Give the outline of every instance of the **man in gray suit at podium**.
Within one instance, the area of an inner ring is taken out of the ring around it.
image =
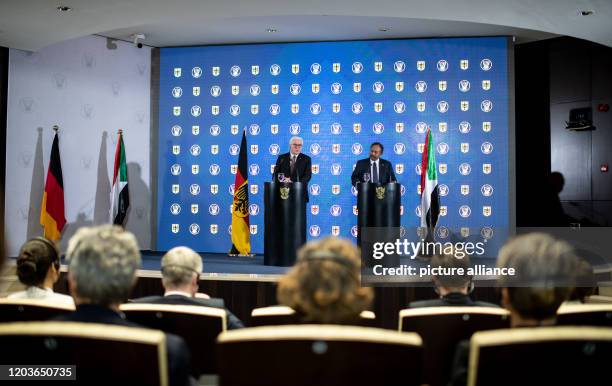
[[[377,142],[371,144],[370,149],[370,157],[358,161],[351,177],[352,185],[356,185],[359,182],[370,182],[381,185],[397,181],[394,173],[392,164],[388,161],[380,158],[383,153],[384,148],[382,144]]]

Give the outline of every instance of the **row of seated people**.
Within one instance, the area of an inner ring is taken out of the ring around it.
[[[372,289],[361,287],[359,277],[359,253],[352,243],[330,238],[304,246],[300,252],[297,264],[278,284],[278,300],[293,309],[300,322],[330,324],[354,324],[362,312],[370,307],[373,297]],[[81,229],[69,243],[67,256],[70,260],[69,282],[72,296],[77,304],[76,312],[57,318],[66,321],[91,322],[136,327],[133,323],[125,319],[119,310],[119,305],[125,301],[135,281],[135,273],[140,263],[138,248],[132,235],[117,228],[98,227]],[[521,276],[522,283],[502,282],[502,299],[504,307],[509,310],[512,327],[551,324],[560,303],[567,299],[578,264],[570,249],[566,244],[544,235],[530,235],[511,241],[500,253],[499,265],[525,269],[526,275]],[[222,303],[192,297],[197,291],[197,279],[201,270],[201,260],[197,254],[185,248],[178,248],[165,255],[162,262],[162,278],[168,297],[138,299],[150,303],[183,304],[223,308]],[[184,384],[190,381],[188,366],[189,353],[183,340],[167,333],[168,366],[171,384]],[[438,278],[436,284],[440,292],[442,304],[420,304],[425,305],[454,305],[493,306],[470,301],[467,295],[467,287],[463,282],[466,278]],[[52,263],[44,276],[46,282],[52,282],[58,277],[58,267]],[[462,369],[462,355],[458,354],[456,377],[460,383],[466,372]],[[439,264],[456,264],[460,259],[439,256]],[[49,293],[29,289],[14,297],[23,297],[29,292],[40,296]],[[229,316],[230,327],[241,327],[240,321]],[[20,278],[28,271],[18,267]],[[443,280],[459,280],[461,284],[448,282]],[[50,247],[41,240],[38,244]],[[543,279],[547,286],[540,286]],[[527,284],[523,288],[516,284]]]
[[[244,327],[243,322],[226,308],[223,299],[217,298],[212,298],[206,294],[198,293],[199,277],[203,269],[202,259],[199,254],[187,247],[176,247],[167,252],[162,258],[161,264],[162,284],[165,290],[164,296],[152,296],[129,300],[135,303],[164,304],[199,306],[218,308],[224,309],[227,313],[227,328],[232,329]],[[34,299],[56,304],[74,307],[74,301],[72,296],[53,292],[54,284],[60,279],[60,255],[55,244],[42,237],[36,237],[26,242],[20,250],[16,263],[16,270],[19,281],[26,286],[25,290],[9,294],[7,299]],[[70,284],[74,283],[74,275],[69,275]]]

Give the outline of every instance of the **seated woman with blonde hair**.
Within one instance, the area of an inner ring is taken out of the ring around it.
[[[373,299],[373,292],[371,288],[361,287],[360,278],[360,253],[358,248],[349,241],[337,238],[328,237],[319,241],[309,242],[298,251],[298,258],[294,267],[278,282],[277,298],[280,303],[294,309],[301,322],[308,323],[341,324],[351,324],[357,321],[361,312],[368,309]]]
[[[53,286],[60,276],[60,261],[59,252],[55,244],[47,239],[41,237],[37,237],[28,241],[22,246],[17,259],[16,268],[19,281],[26,286],[26,290],[10,294],[7,298],[16,299],[37,299],[67,305],[74,305],[72,297],[65,295],[53,292]]]

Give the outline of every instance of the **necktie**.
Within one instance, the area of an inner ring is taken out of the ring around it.
[[[290,164],[290,172],[292,176],[294,171],[295,166],[295,162],[296,158],[293,154],[291,157]]]
[[[374,162],[372,164],[372,182],[374,183],[378,183],[378,171],[377,164],[378,163]]]

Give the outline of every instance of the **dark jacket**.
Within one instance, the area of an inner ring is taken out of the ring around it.
[[[370,158],[366,158],[358,161],[354,170],[351,176],[351,181],[352,185],[356,185],[357,182],[365,182],[363,177],[364,173],[370,173],[370,183],[373,177],[371,171],[371,162]],[[397,181],[393,168],[392,164],[388,161],[381,158],[379,160],[379,184],[388,184],[386,183]]]
[[[470,340],[461,340],[457,345],[453,361],[449,386],[466,386],[468,373],[469,360]]]
[[[285,177],[290,177],[292,182],[300,182],[304,183],[304,193],[306,202],[309,202],[308,185],[312,175],[312,166],[310,157],[302,153],[299,154],[296,161],[293,174],[290,173],[290,152],[278,156],[274,170],[273,177],[274,181],[278,183],[278,173],[284,173]]]
[[[202,298],[189,297],[177,294],[173,294],[166,296],[153,296],[140,298],[131,300],[132,303],[164,304],[179,305],[184,305],[203,306],[224,309],[227,313],[227,329],[233,329],[244,328],[244,323],[225,307],[223,299],[215,298],[206,299]]]
[[[499,306],[495,304],[486,302],[472,300],[469,296],[464,294],[458,293],[451,293],[437,299],[427,300],[412,302],[409,304],[409,308],[428,307],[451,306],[467,306],[490,307],[495,307],[499,308]]]
[[[175,386],[191,385],[190,374],[190,353],[183,339],[175,335],[166,333],[166,346],[168,358],[168,364],[169,384]],[[96,323],[141,328],[147,328],[126,320],[124,315],[109,308],[103,306],[91,304],[76,305],[76,311],[71,313],[58,316],[53,320],[62,321],[89,323]]]

